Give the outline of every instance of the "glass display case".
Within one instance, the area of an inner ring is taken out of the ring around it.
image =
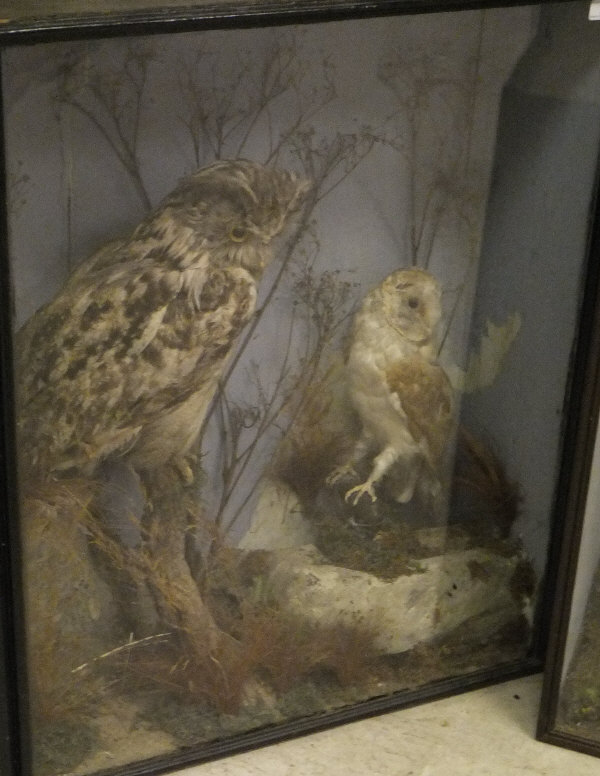
[[[596,439],[592,459],[592,466],[587,493],[584,489],[579,495],[579,504],[562,532],[559,578],[553,616],[538,728],[538,739],[600,757],[600,708],[598,680],[598,665],[600,650],[598,631],[598,612],[600,592],[600,550],[597,527],[600,501],[600,483],[598,475],[600,463],[600,438]],[[592,437],[594,426],[591,422],[587,437]]]
[[[573,516],[589,470],[588,421],[595,380],[598,274],[597,162],[600,145],[600,31],[579,1],[481,8],[469,3],[221,3],[71,2],[0,3],[4,213],[1,252],[3,409],[2,520],[2,610],[6,748],[15,776],[157,772],[541,669],[561,531]]]

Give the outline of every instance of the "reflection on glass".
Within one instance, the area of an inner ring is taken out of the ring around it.
[[[594,743],[600,742],[600,682],[598,675],[600,656],[600,634],[598,624],[600,601],[600,570],[597,565],[600,555],[600,540],[598,536],[597,525],[600,491],[600,481],[596,474],[599,466],[600,446],[600,437],[597,436],[587,497],[582,534],[564,656],[560,690],[554,722],[558,731]]]
[[[35,776],[89,773],[307,718],[457,677],[509,665],[528,657],[559,462],[561,418],[577,318],[598,135],[598,107],[591,95],[600,51],[584,34],[585,13],[569,8],[523,8],[283,28],[37,46],[4,52],[15,328],[19,461]]]
[[[600,680],[598,679],[600,663],[600,575],[597,570],[594,576],[580,630],[578,631],[574,654],[569,664],[563,683],[557,721],[559,729],[595,741],[600,741]]]

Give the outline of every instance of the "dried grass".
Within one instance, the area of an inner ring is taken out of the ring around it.
[[[303,501],[313,498],[336,463],[347,458],[353,448],[357,430],[357,417],[349,405],[345,392],[345,374],[343,365],[335,360],[306,395],[303,404],[274,457],[273,474],[292,488]]]
[[[458,439],[457,468],[454,480],[455,489],[469,497],[471,516],[485,515],[496,525],[501,538],[507,538],[518,514],[522,497],[518,483],[509,478],[501,461],[490,447],[467,431],[464,427],[459,427]]]
[[[256,607],[245,603],[238,629],[240,635],[223,639],[218,649],[202,658],[186,655],[185,645],[175,637],[141,648],[134,648],[126,655],[121,651],[107,658],[130,690],[142,689],[147,692],[149,687],[178,697],[182,703],[203,703],[220,713],[229,714],[238,713],[249,691],[258,683],[270,688],[279,696],[300,683],[325,673],[343,686],[354,686],[369,678],[377,654],[375,647],[376,629],[361,625],[320,625],[292,617],[272,607]]]
[[[100,695],[103,686],[90,676],[73,676],[69,670],[84,658],[92,655],[106,646],[107,623],[95,623],[102,613],[106,616],[103,584],[95,572],[88,549],[88,535],[85,527],[89,517],[89,507],[94,495],[93,485],[81,478],[51,483],[40,483],[34,497],[32,488],[24,497],[22,504],[22,539],[26,629],[31,709],[38,720],[54,721],[85,712],[90,703]]]

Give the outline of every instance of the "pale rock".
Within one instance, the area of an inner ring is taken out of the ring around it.
[[[281,482],[273,479],[266,479],[263,483],[256,508],[252,517],[250,527],[237,546],[241,549],[250,550],[264,549],[269,550],[282,549],[301,546],[313,542],[313,536],[310,526],[303,516],[299,501],[293,490]]]
[[[450,633],[459,626],[470,620],[470,633],[485,638],[523,613],[523,605],[511,595],[510,582],[520,560],[519,556],[506,557],[494,554],[484,549],[470,549],[421,560],[415,564],[418,571],[387,581],[368,573],[330,565],[312,546],[281,552],[270,576],[271,587],[279,605],[296,616],[316,623],[374,626],[379,633],[375,643],[382,653],[394,654],[406,651],[423,642],[427,642]]]

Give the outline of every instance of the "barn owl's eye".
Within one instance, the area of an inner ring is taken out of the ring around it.
[[[248,231],[245,227],[239,226],[234,226],[230,231],[229,235],[231,240],[235,242],[241,242],[245,241],[248,235]]]
[[[417,309],[419,305],[419,301],[418,297],[416,297],[412,296],[408,298],[408,304],[411,309]]]

